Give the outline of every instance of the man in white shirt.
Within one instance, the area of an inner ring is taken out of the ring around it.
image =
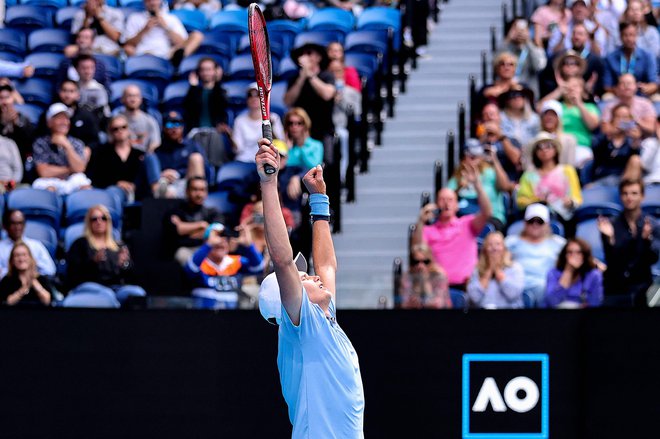
[[[76,13],[73,19],[71,27],[71,33],[75,35],[82,29],[88,28],[94,30],[96,35],[92,47],[93,52],[103,54],[112,55],[116,55],[120,52],[119,40],[124,29],[124,16],[121,10],[107,6],[104,0],[87,0],[82,9]]]
[[[199,46],[203,38],[203,34],[199,32],[193,32],[189,35],[181,22],[177,17],[162,9],[162,0],[144,0],[145,11],[132,13],[128,18],[124,35],[124,49],[127,55],[131,56],[149,54],[172,61],[177,65],[183,57],[192,54]]]
[[[7,272],[10,253],[15,243],[19,241],[25,242],[37,264],[38,271],[41,275],[52,276],[56,274],[56,267],[48,251],[42,243],[37,240],[24,236],[25,224],[26,220],[23,214],[20,210],[8,209],[3,216],[3,224],[8,236],[0,241],[0,277],[3,277]]]

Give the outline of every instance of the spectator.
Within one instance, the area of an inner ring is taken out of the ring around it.
[[[477,266],[467,285],[467,292],[472,304],[479,308],[495,309],[500,308],[523,308],[522,294],[524,285],[524,274],[523,269],[519,263],[513,261],[510,253],[505,246],[504,237],[501,232],[491,232],[485,237]]]
[[[143,169],[144,153],[131,145],[129,126],[127,118],[121,114],[111,118],[108,125],[108,144],[104,145],[93,151],[88,165],[87,174],[90,178],[94,187],[98,188],[107,189],[117,195],[123,204],[131,203],[135,200],[136,184],[139,174]]]
[[[483,188],[477,167],[470,166],[466,168],[464,179],[474,187],[478,195],[479,213],[458,217],[458,200],[456,192],[448,188],[443,188],[438,192],[436,205],[428,204],[421,209],[413,242],[414,244],[425,243],[431,248],[435,259],[447,274],[450,287],[465,289],[465,285],[477,263],[477,244],[476,239],[492,215],[491,204]]]
[[[128,56],[142,55],[149,54],[169,60],[177,68],[182,58],[193,53],[201,43],[203,39],[203,34],[196,31],[188,34],[180,20],[163,7],[163,0],[144,0],[145,11],[136,12],[129,15],[126,24],[124,37],[124,50]]]
[[[204,203],[208,195],[208,187],[205,179],[201,177],[192,177],[187,181],[186,190],[186,199],[181,201],[179,207],[172,211],[166,219],[166,225],[176,249],[175,260],[183,266],[202,245],[205,231],[210,224],[224,221],[222,214],[215,208],[205,206]]]
[[[263,203],[260,199],[246,204],[242,210],[240,217],[240,223],[242,227],[250,226],[253,243],[264,259],[264,267],[269,267],[271,261],[267,249],[267,245],[265,235],[263,207]],[[282,206],[282,212],[287,230],[290,234],[295,226],[295,220],[293,214],[290,209]],[[260,193],[254,197],[256,200]],[[284,169],[280,164],[280,170]]]
[[[34,74],[34,67],[29,64],[25,62],[14,62],[2,59],[0,59],[0,77],[21,78],[31,78]]]
[[[190,139],[183,139],[183,119],[177,111],[169,111],[165,117],[164,122],[164,133],[162,145],[153,153],[145,155],[145,163],[148,180],[156,196],[170,198],[183,196],[186,180],[193,176],[205,176],[205,159],[204,154],[199,145]]]
[[[550,209],[565,221],[571,220],[574,211],[582,202],[581,190],[576,170],[572,165],[559,165],[559,158],[561,146],[556,138],[548,133],[542,131],[530,145],[533,167],[524,172],[520,180],[516,201],[519,208],[523,209],[532,204],[542,202],[548,205]]]
[[[574,0],[571,5],[571,10],[572,16],[567,24],[560,23],[554,28],[548,41],[548,53],[551,55],[570,49],[572,44],[571,38],[573,27],[578,24],[583,24],[589,33],[594,35],[591,40],[586,45],[587,50],[595,54],[607,53],[610,44],[606,33],[599,25],[590,18],[591,12],[589,7],[591,2],[590,0]]]
[[[140,287],[131,283],[133,275],[133,265],[128,247],[122,243],[116,241],[113,236],[113,230],[112,219],[107,208],[102,205],[97,205],[88,209],[85,218],[84,235],[73,242],[66,255],[67,265],[67,281],[72,293],[77,289],[88,288],[92,283],[96,289],[106,287],[114,291],[119,301],[123,302],[131,296],[142,297],[146,295],[145,291]]]
[[[603,108],[602,121],[602,131],[607,134],[616,128],[611,122],[612,116],[612,109],[619,104],[623,104],[629,107],[632,117],[641,130],[644,137],[654,135],[656,128],[656,120],[657,116],[655,108],[653,104],[648,98],[636,95],[638,87],[634,75],[628,73],[624,73],[619,77],[617,86],[614,91],[616,99],[607,102]]]
[[[546,4],[537,8],[531,16],[530,20],[534,26],[534,42],[539,47],[545,47],[552,32],[559,24],[567,27],[572,15],[570,10],[566,6],[566,0],[548,0]]]
[[[84,174],[91,151],[79,140],[69,135],[70,123],[70,110],[64,103],[55,103],[50,106],[46,113],[46,119],[50,134],[36,139],[33,145],[33,157],[38,177],[33,184],[34,188],[54,191],[61,195],[68,194],[80,189],[89,188],[91,182]]]
[[[197,70],[189,76],[190,87],[184,99],[183,106],[184,123],[186,130],[190,131],[188,135],[203,146],[208,160],[214,166],[219,167],[230,160],[228,156],[223,134],[231,137],[231,128],[227,125],[228,119],[227,110],[228,104],[224,90],[220,82],[223,74],[222,68],[211,58],[201,58],[198,64]]]
[[[559,100],[564,92],[566,87],[566,82],[569,78],[578,77],[582,77],[585,82],[585,87],[588,93],[592,94],[596,93],[600,95],[602,92],[602,83],[603,69],[602,60],[598,57],[583,49],[579,51],[572,49],[556,55],[551,66],[546,69],[542,74],[541,83],[542,88],[541,95],[543,101],[548,100]],[[586,33],[584,26],[580,25],[575,27],[574,34]]]
[[[485,147],[476,139],[468,139],[464,148],[463,158],[457,170],[447,183],[447,187],[455,191],[459,199],[460,216],[479,212],[478,195],[474,187],[466,181],[467,169],[473,166],[478,169],[483,188],[492,206],[492,217],[488,220],[499,230],[504,230],[506,222],[506,211],[503,193],[511,191],[514,187],[500,164],[495,151],[489,145]]]
[[[99,121],[99,125],[103,127],[107,118],[110,114],[108,93],[103,85],[94,79],[97,63],[94,57],[90,55],[80,54],[74,61],[74,65],[79,77],[79,82],[80,94],[79,105],[89,111],[96,116]]]
[[[514,87],[520,85],[515,75],[517,70],[517,64],[518,60],[516,56],[509,52],[501,52],[494,57],[493,62],[493,69],[495,73],[495,79],[494,83],[484,85],[478,93],[478,104],[477,111],[481,111],[488,102],[497,103],[500,96]]]
[[[425,244],[416,244],[411,250],[409,271],[403,275],[401,280],[399,292],[401,302],[399,307],[408,309],[431,308],[435,309],[448,308],[452,308],[452,303],[448,288],[447,276],[443,269],[435,262],[430,248]]]
[[[552,308],[573,308],[594,307],[601,306],[603,299],[603,277],[592,256],[589,244],[584,240],[577,238],[570,238],[558,256],[556,267],[548,272],[545,296],[546,306]]]
[[[58,84],[67,79],[77,82],[81,79],[73,64],[76,58],[80,55],[92,55],[92,47],[94,43],[95,35],[94,30],[87,28],[83,28],[77,34],[75,40],[75,44],[68,46],[63,50],[66,57],[61,63],[59,67],[57,82]],[[94,58],[96,61],[96,67],[94,75],[94,79],[105,87],[109,87],[111,79],[104,63],[96,58]]]
[[[537,95],[539,91],[538,75],[545,67],[547,62],[547,58],[542,45],[536,45],[530,37],[529,24],[525,18],[521,17],[516,17],[511,22],[505,39],[499,48],[499,51],[513,53],[517,58],[517,62],[515,74],[516,79],[526,85]]]
[[[230,232],[220,223],[213,223],[207,227],[204,234],[205,242],[192,256],[184,267],[187,275],[193,283],[192,295],[196,297],[211,298],[216,300],[216,307],[236,308],[242,285],[242,275],[249,274],[254,275],[263,272],[263,258],[252,242],[250,226],[239,227],[240,231],[238,242],[244,249],[244,255],[230,253]]]
[[[14,141],[4,136],[0,136],[0,194],[10,191],[14,188],[16,184],[21,182],[23,175],[23,164],[18,147]]]
[[[533,100],[533,93],[527,88],[516,86],[501,95],[499,99],[500,103],[501,113],[500,112],[502,133],[508,137],[517,140],[520,144],[525,145],[529,143],[538,133],[540,124],[539,118],[532,108]]]
[[[311,138],[310,133],[312,125],[310,118],[303,108],[291,108],[285,116],[284,120],[288,150],[286,165],[290,170],[296,173],[290,177],[287,189],[288,197],[292,200],[299,200],[302,193],[301,179],[307,171],[323,162],[323,145],[317,140]]]
[[[582,78],[578,77],[572,77],[567,80],[561,88],[562,115],[562,124],[565,132],[574,136],[577,142],[577,147],[575,151],[575,160],[579,168],[587,161],[593,158],[593,154],[591,150],[592,138],[592,132],[596,130],[599,126],[600,120],[600,113],[596,104],[592,102],[590,97],[584,88],[584,82]],[[552,99],[552,93],[543,99],[540,104],[542,106],[545,101]]]
[[[72,22],[71,29],[71,34],[77,34],[83,29],[90,29],[94,31],[96,35],[92,46],[92,52],[114,56],[119,54],[120,48],[119,44],[121,35],[124,29],[124,16],[121,10],[109,6],[105,4],[105,0],[87,0],[83,5],[82,10],[78,11],[75,15]]]
[[[633,304],[639,307],[647,307],[646,292],[653,282],[651,267],[658,261],[660,245],[660,230],[655,219],[641,210],[641,204],[644,198],[644,186],[641,180],[622,180],[619,185],[619,192],[624,211],[611,222],[608,218],[602,217],[598,218],[598,225],[604,249],[607,268],[604,275],[605,295],[604,304],[610,306],[629,306]]]
[[[6,274],[9,266],[10,253],[12,249],[17,243],[22,242],[29,247],[31,255],[34,258],[39,275],[54,276],[56,273],[56,268],[53,260],[50,254],[46,248],[40,241],[29,238],[24,235],[26,221],[24,215],[20,210],[12,209],[7,209],[3,215],[3,225],[8,235],[0,241],[0,277]]]
[[[121,113],[125,116],[128,121],[131,135],[131,143],[134,148],[146,153],[152,153],[161,145],[161,135],[158,122],[154,117],[141,109],[143,100],[140,88],[135,85],[128,85],[123,91],[121,100],[124,107]]]
[[[4,84],[0,86],[0,135],[4,136],[14,141],[19,149],[22,163],[25,163],[27,159],[32,153],[32,145],[34,133],[34,128],[32,124],[25,115],[21,114],[15,107],[16,102],[14,93],[15,91],[14,87],[8,84]]]
[[[645,173],[644,178],[644,183],[648,185],[653,185],[660,184],[660,144],[657,138],[649,138],[642,141],[641,160],[642,166]]]
[[[644,50],[637,47],[637,26],[632,23],[624,22],[620,24],[620,32],[622,45],[607,55],[604,61],[604,86],[606,91],[611,92],[618,81],[618,77],[625,73],[632,73],[638,82],[639,93],[643,96],[650,97],[656,93],[658,89],[657,80],[657,64],[655,56]]]
[[[258,150],[258,141],[261,136],[261,121],[262,123],[259,95],[256,83],[251,83],[247,88],[247,111],[237,116],[234,122],[233,135],[235,160],[243,162],[254,163],[256,154]],[[278,139],[284,139],[285,135],[281,119],[277,113],[271,111],[270,119],[274,137]]]
[[[212,16],[217,12],[222,9],[222,3],[218,0],[175,0],[174,5],[174,9],[199,10],[205,14],[207,20],[210,21]]]
[[[312,43],[306,43],[291,51],[291,57],[300,67],[298,76],[290,80],[287,91],[284,96],[284,102],[289,107],[299,107],[305,110],[315,125],[309,130],[312,137],[325,142],[327,137],[334,135],[334,127],[332,117],[336,89],[333,75],[326,71],[329,61],[325,47]]]
[[[547,273],[554,267],[558,255],[565,243],[565,239],[552,233],[550,226],[550,217],[548,207],[537,203],[530,205],[526,208],[524,218],[525,223],[521,235],[508,235],[505,240],[505,245],[510,251],[514,261],[520,264],[524,270],[524,291],[532,300],[534,304],[542,305],[546,287]]]
[[[516,182],[519,178],[522,172],[522,164],[521,160],[522,154],[522,148],[520,144],[516,139],[508,137],[502,133],[500,112],[498,107],[492,103],[487,103],[482,110],[482,120],[480,124],[477,128],[477,134],[482,144],[487,145],[496,152],[498,160],[502,165],[510,180]]]
[[[19,305],[46,306],[50,306],[53,289],[48,279],[41,275],[37,272],[36,263],[32,256],[29,247],[24,242],[18,241],[10,251],[9,260],[9,267],[7,276],[0,281],[0,303],[10,306]]]
[[[611,128],[608,134],[602,134],[594,140],[594,153],[593,174],[594,184],[600,185],[617,186],[620,179],[637,180],[642,177],[642,167],[640,157],[640,152],[642,140],[642,131],[632,118],[631,110],[626,104],[619,104],[611,110],[612,116]]]
[[[560,102],[553,100],[548,100],[543,102],[540,109],[541,121],[541,130],[546,132],[556,137],[561,146],[560,150],[559,163],[575,166],[577,165],[575,156],[576,154],[577,142],[574,135],[563,132],[562,124],[563,108]],[[531,164],[531,155],[525,159]]]
[[[326,50],[327,52],[329,63],[333,61],[340,61],[342,68],[332,72],[335,74],[335,83],[338,89],[342,81],[344,86],[353,88],[359,92],[361,92],[362,88],[360,77],[355,67],[345,65],[345,55],[343,45],[339,42],[333,42],[328,45]]]
[[[70,118],[70,128],[69,135],[80,140],[92,150],[98,146],[99,140],[99,126],[100,120],[92,113],[79,105],[80,95],[80,91],[78,83],[70,79],[66,79],[59,84],[58,95],[59,101],[69,108]],[[40,118],[37,132],[42,135],[48,132],[45,113]]]
[[[648,24],[644,12],[645,6],[644,2],[640,0],[628,0],[628,5],[623,16],[623,21],[633,23],[637,28],[638,37],[637,40],[637,48],[647,52],[657,59],[660,55],[660,35],[657,28]]]

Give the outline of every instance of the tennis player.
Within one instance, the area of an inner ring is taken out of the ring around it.
[[[260,139],[256,162],[261,184],[267,246],[276,272],[266,277],[261,285],[259,302],[262,314],[267,320],[279,324],[278,365],[283,395],[288,407],[290,421],[293,425],[292,439],[350,439],[363,438],[364,394],[357,355],[349,339],[336,321],[335,292],[336,259],[329,226],[330,210],[321,166],[314,167],[302,178],[310,193],[311,218],[313,222],[312,254],[315,276],[308,275],[304,270],[307,263],[296,266],[280,205],[277,186],[277,173],[265,174],[264,167],[267,163],[279,170],[279,153],[267,139]]]

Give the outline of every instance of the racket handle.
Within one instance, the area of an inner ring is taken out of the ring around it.
[[[262,136],[272,142],[273,138],[272,133],[272,126],[268,123],[262,123]],[[265,164],[264,167],[265,173],[269,175],[274,174],[277,170],[272,166],[268,164]]]

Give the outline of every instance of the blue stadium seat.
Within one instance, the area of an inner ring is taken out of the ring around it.
[[[23,61],[23,56],[10,52],[1,52],[0,50],[0,59],[6,61],[14,62],[19,63]]]
[[[286,51],[283,44],[282,39],[282,35],[277,34],[273,36],[269,35],[269,39],[271,52],[272,57],[279,59],[285,55]],[[239,54],[250,54],[250,42],[249,35],[246,34],[241,36],[238,43],[237,52]]]
[[[170,84],[165,88],[163,96],[163,107],[164,111],[174,110],[177,111],[182,111],[183,102],[190,86],[189,82],[186,80],[181,80]]]
[[[238,46],[238,42],[241,36],[248,33],[247,22],[247,9],[241,9],[239,10],[221,10],[212,16],[210,22],[210,29],[215,33],[219,32],[229,36],[231,43],[231,53],[235,53]]]
[[[49,28],[53,26],[53,19],[51,11],[34,5],[18,5],[7,8],[5,16],[5,23],[6,27],[14,28],[22,30],[27,33],[28,33],[36,29]]]
[[[57,28],[64,29],[70,31],[72,22],[75,15],[81,8],[76,6],[69,6],[57,10],[55,16],[55,25]]]
[[[267,23],[267,29],[270,39],[280,39],[283,46],[283,53],[288,52],[292,47],[296,36],[303,31],[303,21],[281,20],[275,20]]]
[[[170,12],[174,15],[181,21],[185,28],[188,32],[195,31],[202,31],[206,30],[207,26],[207,22],[206,17],[204,13],[198,10],[182,9],[177,9]]]
[[[230,200],[230,192],[226,190],[209,192],[208,196],[204,203],[205,207],[213,207],[219,210],[225,216],[226,226],[228,227],[232,227],[236,225],[240,216],[241,206],[235,203]]]
[[[40,29],[32,32],[28,38],[28,48],[30,52],[49,52],[61,54],[66,46],[70,44],[71,40],[70,33],[68,30],[60,29]]]
[[[139,10],[144,10],[144,4],[143,0],[118,0],[117,2],[117,6],[124,8],[131,8]]]
[[[187,79],[189,74],[197,69],[198,64],[201,59],[206,58],[211,58],[225,71],[227,70],[229,62],[229,58],[223,55],[206,53],[201,54],[197,53],[187,57],[183,59],[179,67],[178,72],[178,76],[182,79]]]
[[[173,75],[174,71],[172,64],[168,60],[151,55],[141,55],[137,56],[129,57],[125,62],[124,68],[125,74],[128,78],[146,80],[157,85],[161,92],[170,81]]]
[[[105,287],[101,287],[89,284],[84,284],[84,287],[78,289],[71,293],[63,300],[62,305],[63,307],[76,308],[120,308],[120,304],[112,290],[109,290]]]
[[[36,126],[38,123],[39,119],[44,111],[44,109],[38,105],[26,104],[15,104],[17,111],[27,117],[30,122]]]
[[[110,86],[110,95],[111,106],[115,107],[119,106],[122,94],[126,86],[131,85],[137,85],[140,89],[142,93],[144,104],[149,107],[156,107],[159,102],[159,95],[158,88],[153,84],[142,80],[130,79],[126,79],[113,82]]]
[[[0,51],[5,52],[10,52],[17,55],[24,56],[27,51],[26,42],[26,38],[24,32],[18,29],[6,28],[0,28]]]
[[[344,34],[338,31],[332,31],[309,31],[298,34],[295,39],[293,47],[297,48],[307,43],[313,43],[318,44],[324,47],[333,42],[340,42],[343,46],[345,39]]]
[[[299,66],[288,56],[283,58],[279,64],[278,69],[273,71],[275,77],[281,80],[287,81],[292,78],[298,76]]]
[[[196,54],[211,54],[220,55],[227,58],[231,57],[235,51],[234,38],[230,34],[219,31],[212,31],[204,32],[204,37],[198,49],[196,50]]]
[[[68,0],[21,0],[20,3],[24,5],[29,5],[43,7],[54,11],[68,6]]]
[[[284,101],[284,95],[287,91],[288,85],[286,81],[279,81],[274,83],[271,90],[270,98],[271,112],[277,113],[283,121],[284,116],[288,110],[288,108]]]
[[[523,291],[522,295],[523,303],[523,307],[526,309],[530,309],[535,307],[535,302],[534,298],[531,293],[527,291]]]
[[[25,61],[34,67],[35,71],[34,76],[36,77],[48,79],[52,81],[57,77],[61,63],[65,60],[65,56],[60,53],[52,53],[45,52],[41,53],[32,53],[25,58]]]
[[[50,105],[52,101],[54,88],[52,82],[39,78],[29,78],[29,79],[16,83],[16,90],[23,96],[25,103],[32,104],[45,108]]]
[[[452,303],[452,307],[455,309],[464,309],[466,305],[466,295],[463,291],[453,288],[449,289],[450,296]]]
[[[240,111],[244,109],[246,105],[247,95],[247,88],[250,83],[255,81],[253,80],[240,80],[232,81],[234,80],[223,83],[223,88],[226,93],[227,101],[231,109]]]
[[[235,195],[240,199],[244,199],[247,201],[250,197],[250,185],[258,181],[258,176],[255,164],[251,163],[232,161],[223,165],[218,172],[216,182],[218,191],[226,190]]]
[[[58,242],[58,238],[56,230],[52,226],[36,221],[26,221],[24,233],[26,237],[40,241],[46,248],[49,252],[52,258],[55,259]]]
[[[94,58],[98,61],[102,62],[105,66],[106,72],[113,81],[117,80],[123,76],[123,66],[121,61],[119,57],[109,55],[101,54],[94,54]]]
[[[620,203],[620,200],[618,192],[618,188],[615,186],[597,186],[593,187],[587,188],[582,189],[583,204],[611,203]]]
[[[21,188],[10,192],[7,197],[7,208],[21,210],[27,220],[34,220],[49,225],[55,229],[59,228],[60,221],[62,214],[62,200],[53,192],[44,190],[28,188]]]
[[[387,36],[378,30],[361,30],[349,33],[346,37],[344,48],[347,53],[365,53],[370,54],[376,58],[381,57],[381,70],[384,74],[390,69],[391,57],[388,52],[387,40]]]
[[[121,212],[117,207],[116,199],[107,191],[100,189],[89,189],[74,192],[66,197],[65,204],[65,220],[67,225],[70,225],[85,221],[83,220],[89,208],[100,204],[106,207],[111,214],[113,227],[121,229]]]
[[[642,203],[642,210],[646,213],[653,216],[658,219],[660,219],[660,185],[647,185],[645,188],[645,195],[644,200]]]
[[[596,218],[592,218],[578,224],[576,230],[576,237],[584,239],[591,247],[593,257],[601,261],[606,263],[602,242]]]
[[[228,69],[227,70],[227,74],[231,80],[238,80],[242,79],[255,81],[255,73],[251,54],[248,53],[235,56],[230,60]],[[275,59],[272,59],[273,65],[273,71],[276,71],[275,66]]]
[[[358,18],[356,26],[358,30],[386,30],[390,29],[393,37],[393,49],[398,52],[401,47],[401,14],[399,10],[387,7],[371,7],[364,10]]]
[[[335,30],[345,34],[351,31],[355,26],[355,19],[353,13],[336,7],[324,7],[326,8],[316,10],[309,19],[307,26],[307,30],[316,30],[320,31]]]

